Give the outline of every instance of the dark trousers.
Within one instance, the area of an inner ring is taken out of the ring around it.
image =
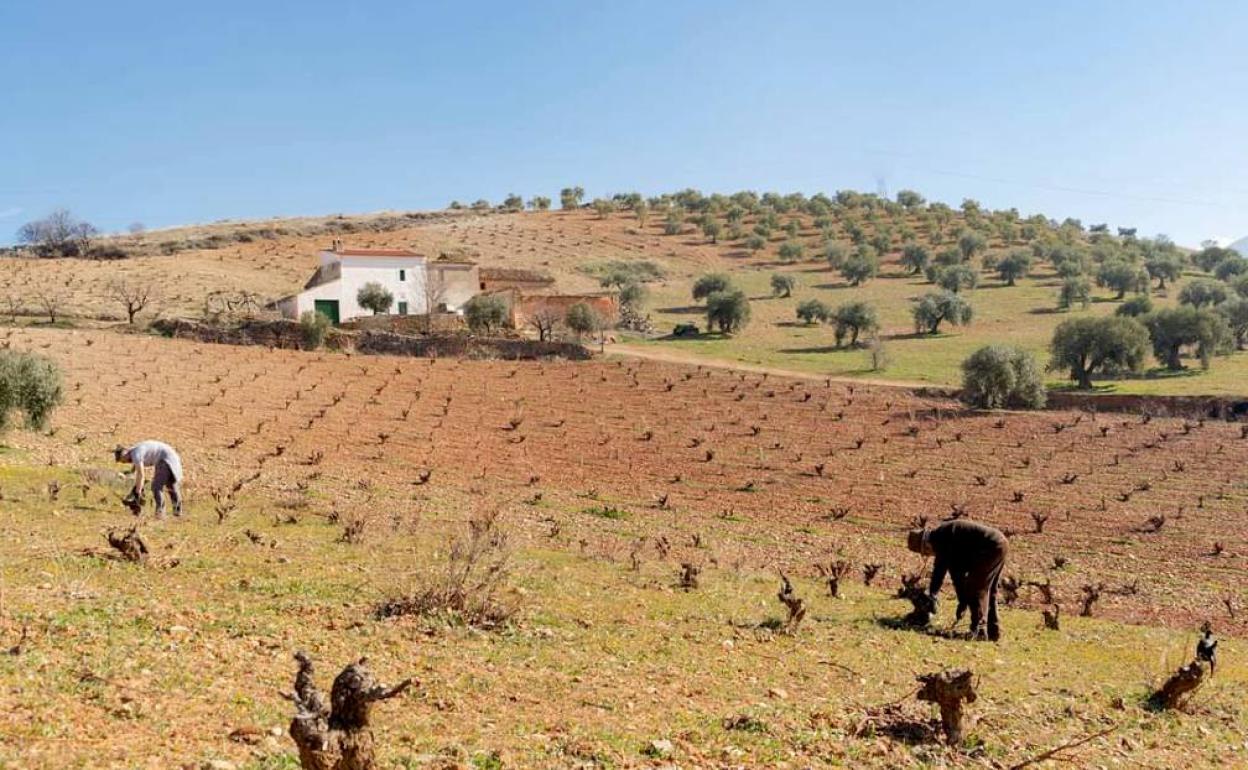
[[[152,480],[152,489],[156,514],[161,516],[164,512],[164,493],[167,489],[174,506],[174,515],[182,515],[182,501],[180,480],[175,477],[171,468],[165,462],[161,461],[156,464]]]
[[[1005,561],[1005,552],[1003,548],[999,553],[990,555],[965,572],[952,577],[960,606],[968,605],[971,615],[970,620],[972,636],[982,636],[986,632],[988,638],[993,641],[999,640],[1000,636],[997,601],[998,585]]]

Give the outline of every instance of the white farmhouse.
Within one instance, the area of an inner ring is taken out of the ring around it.
[[[368,283],[378,283],[395,295],[391,312],[401,315],[428,313],[430,308],[442,312],[460,312],[464,303],[479,291],[478,267],[473,262],[440,258],[432,261],[417,253],[403,249],[345,249],[340,241],[335,241],[331,248],[320,252],[320,265],[300,293],[278,300],[276,307],[286,318],[297,318],[305,311],[314,310],[322,313],[335,323],[373,314],[358,304],[357,296],[361,288]]]

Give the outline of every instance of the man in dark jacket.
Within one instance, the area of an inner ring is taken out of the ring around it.
[[[967,520],[958,519],[945,522],[932,529],[911,530],[907,544],[910,550],[935,558],[928,592],[934,599],[940,591],[947,573],[953,583],[959,604],[959,617],[963,606],[969,606],[971,617],[971,630],[973,638],[982,638],[986,631],[987,639],[999,641],[1000,633],[997,606],[997,590],[1008,547],[1006,537],[996,528]]]

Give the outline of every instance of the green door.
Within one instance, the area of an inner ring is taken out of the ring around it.
[[[325,316],[336,326],[340,323],[339,311],[339,302],[336,300],[314,300],[314,307],[315,311]]]

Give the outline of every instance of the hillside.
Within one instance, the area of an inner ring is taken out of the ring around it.
[[[1119,307],[1115,289],[1095,286],[1096,271],[1104,260],[1124,260],[1142,271],[1150,254],[1180,252],[1166,243],[1002,211],[984,211],[971,202],[958,209],[912,200],[908,206],[854,193],[835,198],[786,196],[705,196],[689,191],[657,199],[639,213],[624,195],[610,208],[569,211],[400,213],[209,225],[114,238],[113,244],[134,256],[114,262],[0,259],[0,271],[29,314],[38,316],[42,297],[51,293],[66,314],[116,320],[122,309],[109,295],[109,285],[118,278],[159,287],[159,314],[202,315],[212,292],[252,292],[264,301],[298,290],[315,264],[315,253],[336,236],[357,247],[406,247],[434,256],[445,253],[472,258],[483,265],[539,269],[555,276],[557,289],[574,292],[598,288],[591,271],[611,261],[646,262],[662,271],[663,279],[649,283],[646,309],[662,333],[689,321],[703,325],[703,308],[689,297],[693,280],[707,272],[724,272],[750,296],[752,317],[745,329],[731,336],[705,335],[685,340],[623,339],[665,355],[832,375],[951,385],[959,383],[961,360],[980,345],[1005,341],[1035,351],[1043,362],[1053,329],[1064,319],[1082,314],[1109,315]],[[938,335],[916,334],[910,311],[916,298],[937,287],[900,264],[906,245],[922,247],[930,261],[955,250],[967,232],[980,240],[971,259],[980,285],[965,291],[975,315],[969,326],[943,327]],[[1182,373],[1160,372],[1105,383],[1106,390],[1124,393],[1245,394],[1248,377],[1248,355],[1214,357],[1210,371],[1201,371],[1194,359]],[[832,306],[859,300],[873,304],[880,318],[884,366],[874,371],[872,355],[862,347],[837,348],[831,325],[798,323],[796,305],[813,298]],[[1093,287],[1089,309],[1057,310],[1057,297],[1063,281],[1051,256],[1082,260]],[[854,287],[825,258],[829,244],[847,254],[863,243],[879,253],[878,276]],[[990,265],[1018,249],[1032,255],[1030,274],[1007,287]],[[1185,283],[1205,275],[1189,263],[1180,277],[1151,292],[1157,306],[1172,306]],[[790,274],[797,282],[791,298],[772,298],[772,273]],[[1059,373],[1052,373],[1052,386],[1064,385]]]
[[[1082,766],[1237,767],[1248,753],[1242,608],[1248,592],[1241,473],[1248,447],[1234,424],[1065,412],[986,414],[888,389],[641,362],[531,363],[408,359],[211,345],[96,330],[9,329],[5,346],[50,356],[64,369],[67,399],[46,431],[6,433],[0,514],[1,648],[0,724],[0,765],[28,768],[165,767],[288,770],[298,767],[287,731],[295,650],[311,654],[323,689],[341,666],[362,656],[386,683],[413,676],[413,690],[373,711],[382,767],[929,767],[1013,767],[1080,737],[1093,739],[1060,755]],[[1005,642],[975,644],[951,632],[953,597],[929,633],[896,627],[908,604],[894,597],[903,577],[926,568],[902,543],[915,520],[937,521],[955,505],[1012,533],[1007,579],[1023,581],[1004,612]],[[109,448],[136,435],[135,404],[185,454],[189,504],[184,519],[133,518],[118,503],[123,487]],[[500,627],[477,627],[441,606],[391,616],[378,609],[439,578],[471,529],[494,515],[497,528],[483,564],[505,555],[495,600],[510,614]],[[937,737],[932,707],[913,699],[916,674],[967,666],[978,676],[967,739],[948,748]],[[1180,711],[1160,714],[1145,703],[1149,691],[1192,654],[1196,626],[1208,618],[1222,638],[1217,675]],[[134,526],[150,550],[140,563],[120,560],[105,538]],[[780,570],[791,578],[808,614],[791,627],[776,596]],[[1062,607],[1060,631],[1042,628],[1043,590]],[[843,561],[846,570],[834,599],[820,570]],[[694,585],[680,584],[686,563],[700,570]],[[1085,618],[1086,585],[1098,593]]]

